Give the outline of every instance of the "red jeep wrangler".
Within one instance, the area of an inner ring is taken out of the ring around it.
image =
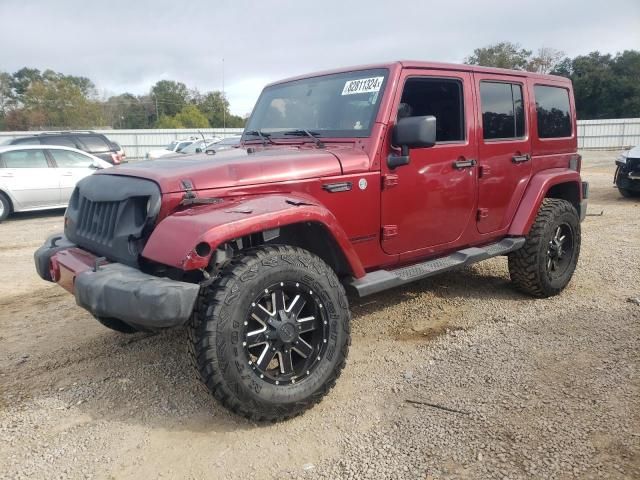
[[[580,222],[586,211],[587,184],[581,181],[572,86],[568,79],[516,71],[434,63],[400,62],[313,74],[272,84],[264,89],[246,126],[240,148],[218,153],[136,163],[102,171],[79,182],[64,218],[64,234],[52,236],[34,255],[40,277],[61,284],[106,327],[125,333],[186,325],[193,364],[209,391],[230,410],[256,420],[280,420],[300,413],[319,401],[335,383],[344,366],[350,343],[350,316],[345,287],[361,297],[499,255],[508,255],[509,272],[516,287],[535,297],[559,294],[572,277],[580,250]]]

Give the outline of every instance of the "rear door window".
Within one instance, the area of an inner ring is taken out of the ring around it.
[[[525,136],[525,125],[522,86],[518,84],[484,81],[480,83],[480,90],[482,113],[483,138],[490,140],[520,138]]]
[[[111,151],[111,147],[101,136],[95,135],[84,135],[78,138],[86,148],[86,151],[93,153],[96,152],[107,152]]]
[[[5,152],[0,155],[1,161],[5,168],[48,168],[49,166],[43,150],[37,149],[30,149],[26,150],[18,150]]]
[[[78,148],[76,144],[70,137],[62,136],[49,136],[42,138],[42,143],[48,145],[56,145],[74,148]]]
[[[57,166],[61,168],[89,168],[93,163],[93,159],[80,153],[66,150],[60,150],[50,149],[49,152],[53,158]]]
[[[534,85],[534,92],[536,105],[538,136],[540,138],[557,138],[570,137],[572,134],[572,125],[570,112],[569,93],[566,88],[538,85]]]

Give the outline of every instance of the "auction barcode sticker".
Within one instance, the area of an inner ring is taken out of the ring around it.
[[[374,77],[347,81],[345,84],[341,95],[346,95],[366,93],[377,92],[379,91],[383,83],[384,77],[380,76],[381,77]]]

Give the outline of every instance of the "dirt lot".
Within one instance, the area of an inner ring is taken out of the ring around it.
[[[199,385],[188,364],[183,331],[125,336],[107,330],[74,304],[72,297],[56,286],[37,279],[31,254],[47,235],[60,230],[62,212],[20,215],[0,225],[0,478],[283,478],[640,478],[640,305],[628,300],[640,297],[640,202],[622,198],[611,185],[615,152],[585,153],[584,175],[591,183],[590,213],[605,212],[583,222],[583,247],[577,272],[569,287],[559,297],[536,301],[512,291],[504,257],[360,301],[353,299],[353,344],[347,367],[333,392],[318,406],[299,418],[276,425],[256,425],[225,412]]]

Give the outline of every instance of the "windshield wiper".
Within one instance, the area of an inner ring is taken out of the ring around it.
[[[307,136],[311,138],[314,142],[318,148],[324,148],[325,146],[321,140],[316,137],[321,134],[304,129],[300,129],[298,130],[293,130],[284,132],[283,135],[302,136]]]
[[[263,143],[263,146],[266,146],[268,142],[272,144],[276,144],[272,139],[271,141],[270,134],[268,133],[262,132],[258,128],[258,130],[245,131],[244,134],[247,135],[259,136]]]

